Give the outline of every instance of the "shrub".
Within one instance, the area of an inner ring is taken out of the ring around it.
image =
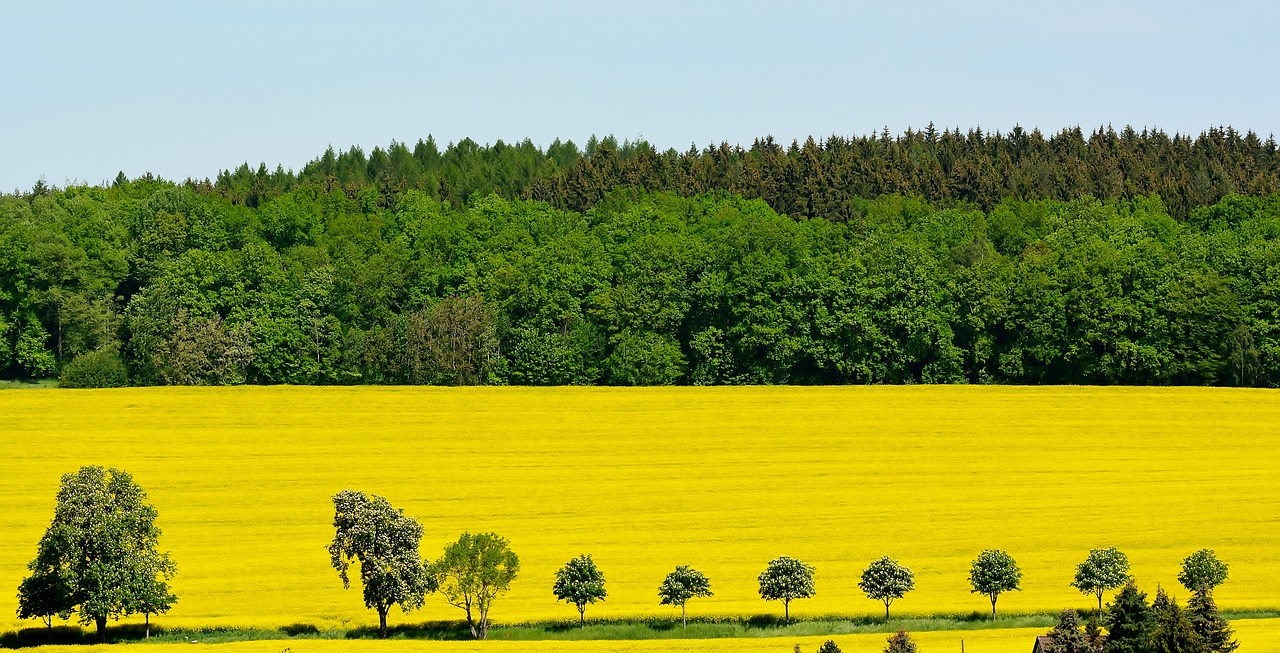
[[[818,649],[818,653],[841,653],[841,650],[833,640],[826,640]]]
[[[122,387],[128,384],[127,371],[115,347],[106,347],[78,356],[63,368],[60,378],[60,387],[69,388],[101,388]]]

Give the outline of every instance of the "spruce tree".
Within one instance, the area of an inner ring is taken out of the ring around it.
[[[1210,589],[1207,585],[1201,585],[1193,594],[1188,603],[1187,614],[1193,628],[1203,641],[1207,650],[1213,653],[1230,653],[1238,648],[1239,644],[1233,638],[1234,633],[1226,619],[1220,615]]]
[[[1105,622],[1108,632],[1107,640],[1104,649],[1105,653],[1151,653],[1151,637],[1154,626],[1154,616],[1151,606],[1147,603],[1146,594],[1140,591],[1132,581],[1116,595],[1105,614]]]
[[[917,649],[916,645],[909,635],[909,634],[902,630],[898,630],[894,635],[888,638],[886,647],[883,653],[917,653]]]
[[[1089,646],[1088,650],[1092,653],[1103,653],[1105,646],[1107,637],[1102,631],[1097,615],[1090,615],[1085,626],[1085,636]]]
[[[1078,614],[1073,610],[1065,610],[1060,613],[1058,624],[1048,633],[1049,645],[1047,653],[1091,653],[1088,640],[1082,631]]]
[[[1155,616],[1155,624],[1152,634],[1152,650],[1156,653],[1208,653],[1205,645],[1194,629],[1186,614],[1173,598],[1162,589],[1158,588],[1156,598],[1151,606]]]

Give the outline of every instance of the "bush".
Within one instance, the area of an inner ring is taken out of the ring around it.
[[[115,347],[106,347],[78,356],[63,368],[59,381],[60,388],[101,388],[122,387],[128,384],[127,371]]]
[[[826,640],[818,649],[818,653],[841,653],[841,650],[833,640]]]
[[[899,630],[887,640],[887,645],[885,649],[885,653],[917,653],[916,645],[909,635],[904,630]]]

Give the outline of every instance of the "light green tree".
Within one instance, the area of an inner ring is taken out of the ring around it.
[[[1009,591],[1021,591],[1020,582],[1022,572],[1014,560],[1005,550],[983,550],[972,563],[970,573],[971,592],[983,594],[989,598],[992,606],[993,621],[996,617],[996,606],[999,595]]]
[[[688,600],[699,597],[709,597],[713,595],[708,578],[699,571],[685,565],[680,565],[665,577],[659,588],[660,605],[678,605],[682,611],[682,625],[687,628],[687,620],[686,605]]]
[[[430,570],[439,590],[449,604],[464,610],[473,638],[486,639],[490,625],[489,614],[494,600],[509,589],[520,569],[519,557],[510,549],[508,540],[492,533],[463,533],[457,541],[446,546],[443,555],[431,565]]]
[[[1130,579],[1129,570],[1130,564],[1126,555],[1113,546],[1108,548],[1091,550],[1085,560],[1078,564],[1072,586],[1082,593],[1096,595],[1098,603],[1098,614],[1101,615],[1104,592],[1122,588]]]
[[[416,521],[394,507],[383,497],[366,495],[362,492],[345,490],[333,496],[335,536],[328,547],[332,566],[337,570],[345,589],[350,587],[349,569],[352,562],[358,565],[366,607],[377,611],[379,618],[379,636],[387,638],[387,614],[392,606],[398,606],[406,613],[423,606],[425,594],[435,589],[419,551],[422,529]]]
[[[814,578],[814,567],[790,556],[781,556],[769,562],[766,568],[758,577],[760,596],[767,601],[776,600],[782,601],[784,605],[784,619],[789,623],[789,603],[793,600],[801,598],[809,598],[815,595]]]
[[[590,555],[582,555],[568,561],[561,569],[557,570],[553,592],[559,600],[573,603],[580,613],[580,623],[585,628],[585,609],[588,604],[604,600],[607,595],[604,576],[595,564]]]
[[[1182,563],[1182,567],[1177,577],[1180,583],[1190,591],[1195,591],[1202,587],[1207,587],[1210,591],[1228,579],[1228,565],[1217,558],[1214,552],[1208,549],[1202,549],[1187,557]]]

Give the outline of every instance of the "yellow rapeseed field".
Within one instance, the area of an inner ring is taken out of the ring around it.
[[[16,587],[53,510],[60,475],[91,463],[128,469],[149,493],[180,574],[172,584],[181,601],[159,624],[196,626],[313,624],[321,628],[377,624],[355,588],[344,592],[324,549],[332,535],[330,495],[347,487],[385,496],[424,525],[423,553],[432,558],[464,529],[506,535],[523,562],[521,576],[492,612],[498,622],[577,617],[550,594],[554,570],[574,555],[591,553],[608,579],[609,600],[588,609],[587,617],[679,614],[657,602],[656,587],[676,564],[690,564],[709,575],[716,596],[690,602],[690,616],[781,613],[781,606],[760,601],[754,580],[767,561],[785,553],[816,565],[818,597],[792,603],[793,615],[877,613],[882,607],[860,595],[855,583],[864,564],[887,553],[915,570],[917,590],[894,606],[898,614],[987,610],[986,600],[967,591],[967,564],[982,548],[1006,548],[1024,568],[1023,590],[1000,599],[1000,609],[1012,612],[1092,606],[1093,600],[1068,587],[1075,565],[1090,548],[1116,545],[1129,554],[1143,589],[1173,588],[1180,559],[1205,546],[1231,564],[1231,578],[1216,594],[1223,608],[1280,606],[1280,393],[1262,390],[1122,388],[918,387],[602,389],[272,388],[0,391],[0,437],[5,445],[0,487],[0,630],[37,624],[14,620]],[[393,611],[391,623],[457,618],[461,612],[432,596],[424,609],[407,617]],[[1024,632],[966,634],[996,651],[1029,649]],[[499,648],[556,651],[612,650],[605,643],[489,643]],[[791,651],[790,640],[734,640],[734,651]],[[1242,638],[1278,638],[1258,622],[1240,622]],[[337,643],[290,643],[294,651],[328,651]],[[627,642],[627,649],[673,649],[673,642]],[[279,651],[281,642],[234,645],[235,650]],[[700,652],[731,645],[698,643]],[[948,634],[920,634],[923,642]]]

